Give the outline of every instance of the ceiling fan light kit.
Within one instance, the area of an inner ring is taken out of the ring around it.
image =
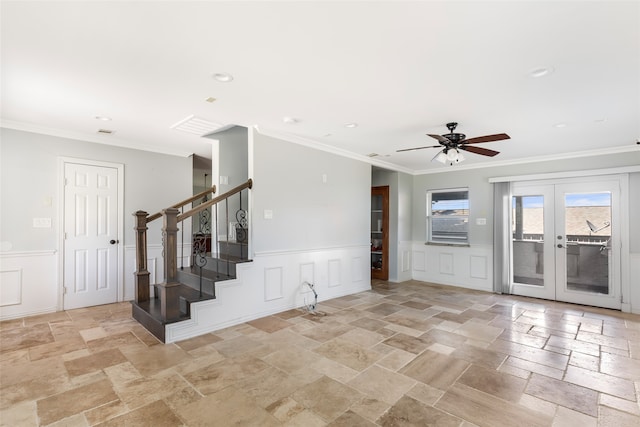
[[[444,164],[448,163],[451,165],[461,162],[465,159],[460,150],[491,157],[498,154],[500,152],[484,148],[473,146],[468,146],[468,144],[475,144],[510,139],[509,135],[504,133],[489,135],[467,139],[465,134],[454,132],[458,124],[457,122],[451,122],[446,125],[449,130],[449,134],[440,135],[426,134],[438,141],[440,145],[419,147],[397,150],[399,152],[418,150],[428,148],[443,148],[431,161],[437,161]]]

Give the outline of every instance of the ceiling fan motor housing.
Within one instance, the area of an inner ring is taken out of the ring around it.
[[[444,137],[448,139],[455,145],[459,144],[462,141],[466,138],[466,134],[457,133],[453,133],[456,128],[458,124],[457,122],[451,122],[446,125],[450,132],[449,134],[441,135]]]

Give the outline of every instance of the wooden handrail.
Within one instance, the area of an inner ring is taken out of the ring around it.
[[[194,201],[210,193],[216,193],[216,187],[215,185],[191,197],[169,207],[174,208],[180,208],[185,205]],[[147,218],[147,223],[154,221],[162,216],[162,212],[158,212],[158,213],[151,215]]]
[[[245,183],[235,187],[227,192],[206,202],[201,204],[194,208],[182,214],[177,216],[177,222],[180,222],[208,208],[233,195],[238,193],[247,188],[252,188],[252,179],[248,179]]]

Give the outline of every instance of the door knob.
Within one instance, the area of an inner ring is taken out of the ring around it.
[[[117,244],[115,243],[119,243],[119,241],[117,240],[113,240],[113,239],[108,242],[112,245]]]
[[[558,244],[557,247],[559,248],[563,248],[563,245],[562,244]]]

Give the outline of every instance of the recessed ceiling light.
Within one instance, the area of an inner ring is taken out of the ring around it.
[[[539,67],[534,69],[529,72],[529,76],[533,78],[538,78],[549,75],[549,74],[553,72],[555,70],[551,67]]]
[[[205,101],[209,103],[212,103],[216,101],[216,98],[212,97],[209,97],[205,98]]]
[[[224,82],[225,83],[230,82],[233,80],[233,76],[227,73],[214,73],[213,76],[213,78],[220,82]]]
[[[287,116],[286,116],[281,120],[286,124],[295,124],[299,122],[299,120],[295,118]]]
[[[344,126],[347,128],[354,128],[358,127],[358,124],[353,122],[349,123],[346,123]]]
[[[98,115],[99,116],[95,116],[95,119],[103,121],[109,121],[113,120],[111,118],[106,116],[102,116]]]

